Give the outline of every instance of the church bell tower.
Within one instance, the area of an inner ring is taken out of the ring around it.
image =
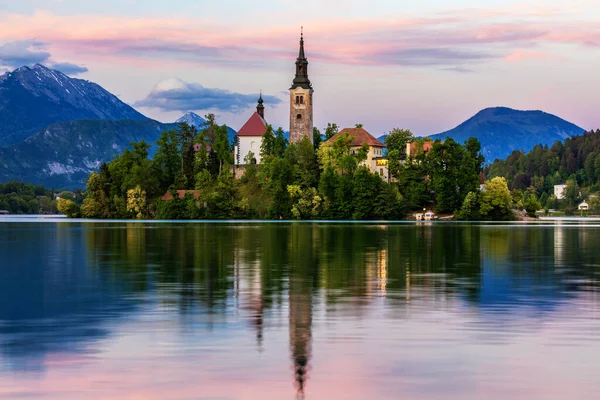
[[[304,46],[303,32],[301,32],[299,55],[296,61],[296,73],[290,91],[290,143],[296,143],[307,137],[312,144],[313,116],[313,91],[311,83],[308,77],[308,62],[305,55]]]

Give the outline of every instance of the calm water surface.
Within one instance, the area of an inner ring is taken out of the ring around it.
[[[163,400],[400,399],[600,399],[600,224],[572,222],[525,225],[414,224],[286,223],[131,223],[18,220],[4,219],[0,221],[0,399],[158,399]]]

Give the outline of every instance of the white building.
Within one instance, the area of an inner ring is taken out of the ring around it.
[[[557,199],[561,200],[565,198],[565,193],[566,185],[562,184],[564,185],[555,185],[554,188],[554,195]]]
[[[264,108],[262,94],[258,101],[257,110],[237,133],[234,149],[235,163],[237,165],[246,165],[245,158],[251,151],[254,155],[254,159],[258,165],[261,159],[260,153],[262,142],[262,137],[266,131],[267,124],[264,118]]]

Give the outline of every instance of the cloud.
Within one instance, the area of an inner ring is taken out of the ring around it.
[[[308,58],[313,62],[341,64],[441,67],[450,68],[468,63],[482,63],[510,56],[516,49],[529,49],[546,45],[566,44],[588,48],[600,46],[600,28],[586,17],[585,11],[570,9],[569,19],[557,18],[562,14],[554,7],[540,5],[535,7],[512,7],[439,11],[420,18],[400,17],[396,14],[378,18],[315,18],[305,21]],[[268,25],[259,30],[243,22],[225,26],[214,21],[180,17],[162,18],[90,15],[58,15],[45,11],[37,11],[32,14],[0,13],[0,25],[4,28],[0,35],[5,40],[17,40],[24,37],[43,37],[53,51],[71,59],[84,56],[87,60],[134,65],[139,67],[161,65],[167,62],[188,63],[194,65],[221,65],[232,68],[245,69],[257,67],[276,68],[276,61],[292,60],[296,57],[298,34],[296,27],[285,25]],[[106,26],[115,27],[107,31]]]
[[[447,68],[443,68],[442,70],[445,71],[461,73],[473,73],[476,71],[474,70],[469,68],[463,67],[451,67]]]
[[[525,50],[519,49],[506,56],[505,59],[508,62],[517,62],[533,60],[551,61],[552,60],[566,60],[566,57],[557,56],[546,53],[548,52],[533,50]]]
[[[40,49],[40,48],[45,46],[45,43],[29,40],[20,40],[18,41],[9,42],[0,46],[0,65],[14,67],[28,66],[38,63],[44,63],[50,58],[51,54]]]
[[[479,62],[495,58],[496,56],[483,52],[465,51],[447,48],[413,48],[411,49],[404,49],[388,51],[383,51],[369,56],[368,59],[377,64],[388,64],[410,66],[433,66],[454,65],[458,63],[467,63]]]
[[[212,109],[228,112],[236,112],[247,108],[255,104],[258,98],[258,94],[244,94],[232,92],[223,89],[215,88],[207,88],[197,83],[188,83],[178,78],[173,78],[158,83],[154,89],[146,98],[135,103],[134,106],[139,107],[155,108],[165,111],[207,110]],[[274,96],[262,95],[266,106],[279,104],[282,100]]]
[[[56,63],[52,64],[52,68],[70,76],[78,75],[82,73],[88,72],[88,68],[83,66],[76,65],[71,63],[66,62],[64,63]]]

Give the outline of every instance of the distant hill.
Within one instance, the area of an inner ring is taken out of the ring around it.
[[[585,133],[583,129],[554,115],[539,111],[521,111],[503,107],[483,109],[474,116],[453,129],[429,137],[435,140],[450,137],[461,144],[470,137],[476,137],[482,143],[482,152],[489,164],[496,159],[504,159],[514,150],[530,151],[536,144],[544,144],[551,145],[557,140],[562,141],[567,138]]]
[[[71,78],[56,70],[50,69],[37,63],[33,68],[22,67],[12,72],[8,72],[0,77],[0,147],[20,142],[51,124],[58,122],[89,119],[120,120],[124,119],[137,120],[147,120],[147,118],[95,83],[79,79]]]
[[[184,122],[191,126],[193,126],[199,130],[203,130],[206,123],[206,119],[191,111],[185,114],[176,121],[176,123],[180,123]],[[229,143],[233,144],[235,140],[235,136],[237,132],[233,129],[227,125]]]
[[[177,124],[164,124],[147,119],[142,121],[128,120],[109,121],[105,120],[84,120],[56,123],[33,135],[22,142],[6,148],[0,148],[0,181],[18,180],[43,185],[50,188],[83,188],[85,180],[91,172],[97,170],[102,163],[109,161],[128,147],[130,143],[144,140],[153,146],[163,130],[176,129]]]

